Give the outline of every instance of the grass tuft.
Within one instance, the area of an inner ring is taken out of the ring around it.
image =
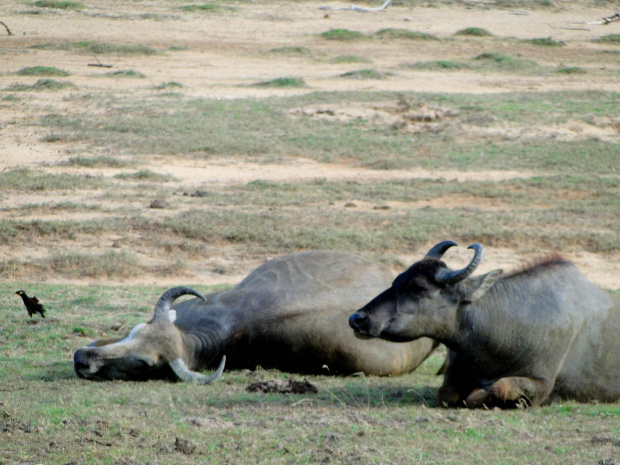
[[[565,45],[565,42],[561,41],[557,41],[553,39],[550,37],[546,38],[536,38],[524,40],[523,42],[533,44],[533,45],[553,47],[561,47]]]
[[[89,157],[85,157],[80,156],[69,158],[65,163],[66,165],[73,166],[85,167],[90,168],[122,168],[127,167],[131,165],[131,163],[116,158],[105,156]]]
[[[620,45],[620,34],[609,34],[593,40],[595,42],[609,44],[616,45]]]
[[[564,74],[586,74],[587,72],[584,68],[578,67],[573,67],[575,66],[571,67],[561,67],[557,68],[555,72],[557,73]]]
[[[214,4],[200,4],[198,5],[185,5],[178,8],[182,10],[189,12],[199,11],[202,12],[214,12],[220,10],[220,5]]]
[[[383,39],[396,39],[419,40],[438,40],[435,36],[425,33],[416,31],[412,31],[407,29],[395,28],[387,28],[379,30],[376,34],[376,37]]]
[[[359,40],[365,38],[365,35],[358,31],[354,31],[346,29],[332,29],[328,31],[321,33],[320,36],[325,39],[329,40],[346,41],[350,41]]]
[[[132,173],[120,173],[114,176],[114,177],[118,179],[129,180],[134,180],[154,182],[168,182],[174,180],[175,178],[169,175],[165,175],[157,173],[151,170],[145,169],[147,170],[142,170]]]
[[[258,82],[252,85],[257,87],[280,88],[300,88],[307,87],[304,78],[288,77],[283,77],[267,81]]]
[[[37,66],[31,67],[23,68],[16,72],[17,75],[24,76],[46,76],[65,77],[70,75],[70,73],[66,71],[53,67]]]
[[[388,76],[388,74],[372,69],[364,69],[360,70],[356,70],[344,73],[338,76],[341,77],[351,79],[369,80],[374,79],[378,80],[381,79],[386,79]]]
[[[161,84],[155,87],[155,89],[160,90],[168,89],[173,88],[181,88],[184,86],[180,83],[175,81],[169,81]]]
[[[62,0],[38,0],[34,2],[35,6],[42,8],[46,8],[68,10],[73,10],[80,9],[84,8],[84,4],[78,2]]]
[[[468,36],[479,37],[493,37],[493,34],[487,30],[483,28],[477,27],[470,27],[457,31],[454,35]]]
[[[108,72],[110,73],[105,73],[104,76],[113,77],[119,77],[124,78],[122,77],[131,78],[145,78],[146,76],[142,73],[137,71],[131,70],[118,70],[120,71]]]
[[[53,50],[63,50],[74,51],[81,54],[98,55],[104,55],[108,54],[115,55],[138,55],[151,56],[160,53],[151,47],[137,44],[129,45],[107,43],[92,41],[79,41],[75,42],[61,44],[57,43],[50,43],[31,46],[32,49]]]
[[[63,90],[63,89],[75,87],[73,83],[61,81],[57,81],[53,79],[38,79],[37,82],[31,85],[21,84],[16,83],[9,86],[6,90],[13,91],[50,91]]]
[[[404,69],[430,70],[437,71],[437,70],[444,71],[450,71],[455,70],[468,69],[470,66],[464,63],[447,60],[440,60],[434,61],[421,62],[409,64],[403,64],[398,66],[399,68]]]
[[[313,55],[311,50],[305,47],[297,46],[288,46],[284,47],[278,47],[270,49],[269,53],[290,57],[310,57]]]
[[[371,59],[357,55],[341,55],[329,59],[328,62],[336,64],[344,64],[365,63],[371,63],[372,61]]]

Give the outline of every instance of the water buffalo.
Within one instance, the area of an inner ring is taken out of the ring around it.
[[[550,256],[504,277],[499,269],[483,275],[470,277],[481,261],[483,249],[479,244],[470,245],[475,253],[469,265],[458,271],[450,270],[441,259],[446,250],[456,244],[450,240],[435,245],[425,257],[396,278],[391,286],[349,317],[349,324],[360,337],[382,338],[391,341],[411,341],[426,336],[443,343],[450,349],[448,368],[438,395],[440,403],[447,406],[465,405],[469,407],[511,407],[544,404],[556,398],[583,401],[617,401],[620,394],[620,301],[589,282],[574,265],[558,255]]]
[[[307,251],[283,256],[269,261],[255,270],[233,289],[204,296],[187,287],[171,288],[158,300],[152,321],[136,325],[125,339],[114,341],[97,341],[76,351],[74,355],[74,368],[79,377],[98,380],[119,379],[130,380],[175,379],[207,384],[217,378],[223,369],[223,360],[214,375],[206,376],[195,371],[213,366],[226,355],[228,367],[236,368],[260,366],[302,373],[329,373],[348,374],[359,372],[376,375],[391,375],[412,371],[430,355],[439,343],[426,338],[405,344],[397,344],[381,340],[365,343],[354,336],[347,324],[348,315],[375,295],[389,286],[394,274],[388,267],[346,253],[325,251]],[[172,302],[186,293],[199,297],[182,302],[171,309]]]

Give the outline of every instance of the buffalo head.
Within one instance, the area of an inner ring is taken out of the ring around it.
[[[170,308],[173,302],[182,295],[192,295],[206,300],[199,292],[187,287],[175,287],[167,291],[161,296],[156,305],[153,319],[149,322],[139,324],[133,328],[126,338],[114,341],[96,341],[90,345],[77,350],[74,355],[74,369],[79,377],[94,380],[125,380],[172,379],[194,382],[200,384],[208,384],[220,377],[224,367],[226,357],[223,357],[219,367],[212,375],[208,376],[192,371],[187,367],[192,365],[192,355],[188,349],[185,333],[175,326],[170,317]]]
[[[466,267],[457,271],[450,270],[441,258],[449,248],[458,245],[451,241],[444,241],[434,246],[423,259],[415,263],[395,279],[391,287],[379,295],[349,318],[349,323],[358,337],[378,337],[392,341],[410,341],[426,335],[442,342],[445,333],[455,331],[457,324],[457,310],[463,303],[472,302],[482,297],[501,275],[501,270],[495,270],[485,275],[474,277],[470,277],[482,259],[483,249],[480,244],[472,244],[469,248],[475,251],[474,257]]]

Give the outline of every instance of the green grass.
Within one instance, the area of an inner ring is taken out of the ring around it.
[[[493,37],[493,34],[487,30],[483,28],[477,27],[468,27],[458,31],[453,35],[462,36],[485,37]]]
[[[352,41],[359,40],[365,38],[364,34],[360,32],[346,29],[339,29],[332,29],[328,31],[324,32],[320,34],[321,37],[328,40],[345,41]]]
[[[215,12],[220,11],[222,7],[217,4],[213,4],[207,3],[209,4],[198,4],[186,5],[179,7],[181,10],[189,12],[197,12],[195,11],[204,12]]]
[[[4,191],[19,191],[23,192],[32,191],[39,191],[44,192],[58,190],[65,190],[73,188],[86,189],[94,189],[102,187],[105,183],[102,179],[95,177],[85,177],[76,175],[64,174],[49,174],[42,171],[36,171],[26,168],[19,168],[0,172],[0,189]]]
[[[460,62],[448,60],[439,60],[435,61],[430,61],[399,65],[398,68],[403,69],[423,70],[440,71],[452,71],[464,69],[469,69],[470,67],[468,64]]]
[[[173,88],[183,88],[184,86],[180,83],[176,81],[169,81],[161,84],[155,87],[158,90],[163,90]]]
[[[270,49],[269,52],[271,54],[289,57],[312,57],[313,55],[312,51],[306,47],[296,46],[285,46],[283,47],[278,47]]]
[[[50,50],[64,50],[73,51],[80,54],[97,55],[127,55],[146,56],[157,55],[159,52],[152,47],[138,44],[115,44],[93,41],[78,41],[69,43],[50,43],[32,46],[33,49]]]
[[[499,72],[530,72],[539,68],[538,64],[532,60],[515,57],[499,53],[491,52],[485,52],[474,57],[474,62],[478,62],[480,69],[490,69]]]
[[[387,28],[380,30],[375,34],[377,38],[384,39],[395,39],[418,40],[438,40],[435,36],[425,33],[416,31],[412,31],[407,29],[395,28]]]
[[[118,179],[129,180],[133,180],[155,182],[167,182],[175,179],[174,177],[167,175],[163,175],[147,169],[143,169],[136,172],[130,173],[121,173],[113,176]]]
[[[300,88],[307,87],[304,78],[290,77],[283,77],[281,78],[276,78],[271,80],[258,82],[251,85],[258,87],[277,88]]]
[[[113,72],[105,73],[104,76],[112,77],[129,78],[143,78],[147,77],[142,73],[134,70],[119,70]]]
[[[587,72],[584,68],[572,66],[573,67],[560,67],[556,69],[556,73],[563,74],[586,74]]]
[[[64,81],[57,81],[53,79],[39,79],[35,83],[31,85],[25,84],[13,84],[7,87],[5,90],[12,91],[24,92],[31,91],[53,91],[62,90],[75,87],[72,83]]]
[[[329,59],[329,63],[340,64],[345,64],[366,63],[371,63],[372,61],[371,59],[357,55],[340,55]]]
[[[70,158],[66,161],[66,165],[73,166],[91,168],[123,168],[131,165],[131,163],[127,161],[112,157],[106,156],[88,157],[79,156]]]
[[[46,8],[67,10],[71,10],[82,9],[85,7],[83,3],[71,1],[57,0],[38,0],[34,2],[35,6],[42,8]]]
[[[531,44],[540,46],[555,47],[561,47],[565,45],[566,44],[562,41],[557,41],[553,39],[550,37],[546,38],[536,38],[524,40],[524,42]]]
[[[567,172],[578,166],[588,172],[607,173],[615,165],[614,144],[594,140],[562,141],[543,137],[519,141],[498,136],[460,139],[460,121],[483,129],[492,121],[500,121],[508,125],[534,125],[563,124],[568,118],[587,122],[592,116],[614,114],[618,98],[616,94],[593,92],[506,93],[497,95],[424,94],[404,93],[413,106],[420,104],[436,105],[459,110],[460,116],[449,130],[436,134],[429,132],[419,134],[413,144],[408,134],[396,132],[392,129],[368,126],[362,121],[327,121],[316,118],[292,119],[283,110],[324,103],[338,104],[382,102],[399,99],[396,93],[343,93],[313,93],[303,96],[254,100],[212,100],[202,99],[159,102],[155,101],[145,102],[126,98],[111,102],[103,120],[100,112],[85,112],[77,118],[70,115],[50,114],[36,122],[54,134],[114,150],[124,150],[134,154],[187,155],[195,157],[235,157],[246,156],[261,162],[272,162],[280,158],[301,156],[328,163],[341,162],[380,169],[419,167],[434,169],[507,169]],[[209,139],[204,138],[205,128],[209,128]]]
[[[31,67],[23,68],[16,72],[17,75],[24,76],[44,76],[65,77],[70,75],[70,73],[66,71],[53,67],[37,66]]]
[[[597,39],[594,40],[595,42],[614,45],[620,45],[620,34],[607,34],[609,35],[602,36]]]
[[[151,319],[155,302],[166,287],[144,286],[61,285],[32,282],[4,282],[0,286],[0,292],[7,297],[2,327],[1,373],[4,383],[0,420],[5,440],[0,455],[3,464],[27,459],[36,463],[62,464],[74,461],[85,464],[122,463],[166,462],[173,465],[208,461],[214,463],[246,463],[249,453],[256,463],[297,464],[328,462],[345,463],[504,463],[508,464],[531,463],[594,463],[612,456],[618,431],[618,407],[613,404],[582,404],[566,402],[536,409],[509,411],[474,411],[438,408],[434,397],[442,378],[433,375],[442,362],[442,354],[434,355],[414,373],[393,378],[302,376],[261,369],[252,372],[226,371],[221,380],[207,387],[158,381],[97,383],[78,379],[72,369],[72,352],[99,337],[124,337],[135,324]],[[252,382],[273,379],[306,379],[318,387],[318,393],[302,395],[249,393],[246,389]],[[42,301],[47,310],[47,319],[29,319],[15,290],[22,288]],[[175,449],[176,438],[190,441],[197,447],[189,456]],[[194,286],[205,293],[204,286]],[[525,440],[531,447],[522,448]]]
[[[343,73],[339,77],[350,79],[369,80],[373,80],[386,79],[388,76],[388,74],[372,69],[362,69],[360,70],[356,70]]]

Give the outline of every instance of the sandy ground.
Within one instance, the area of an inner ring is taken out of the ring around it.
[[[620,33],[620,22],[605,26],[587,24],[614,13],[608,8],[592,7],[583,2],[563,2],[562,10],[470,9],[459,7],[425,8],[391,7],[378,14],[318,10],[319,5],[347,6],[337,2],[304,3],[284,2],[236,5],[217,14],[185,13],[165,2],[135,2],[115,1],[87,2],[87,7],[79,11],[45,10],[43,14],[25,14],[33,8],[15,0],[5,0],[0,8],[0,17],[15,34],[0,36],[0,87],[37,81],[11,73],[28,66],[52,66],[69,71],[72,84],[98,92],[143,92],[145,88],[171,81],[183,83],[183,93],[191,97],[225,99],[287,95],[318,91],[375,90],[480,93],[574,89],[619,90],[618,74],[613,72],[578,75],[518,75],[463,72],[446,73],[398,71],[386,81],[351,80],[337,79],[338,74],[360,68],[360,64],[334,64],[326,58],[344,55],[367,56],[375,69],[394,69],[400,64],[437,59],[439,46],[446,59],[470,58],[486,50],[485,40],[473,38],[451,42],[454,33],[466,27],[483,27],[497,36],[524,39],[547,37],[567,42],[561,49],[511,43],[511,54],[527,53],[535,61],[551,66],[579,66],[606,69],[604,48],[589,41],[606,34]],[[442,178],[458,181],[473,179],[500,180],[531,175],[523,172],[432,172],[420,169],[379,171],[300,160],[270,165],[222,160],[197,161],[181,160],[172,165],[155,156],[144,158],[145,167],[174,176],[183,185],[227,185],[259,179],[289,181],[318,179],[369,182],[385,179]],[[40,129],[30,123],[51,110],[65,115],[80,112],[80,103],[71,99],[72,90],[52,93],[38,93],[35,98],[17,104],[0,106],[0,170],[21,166],[44,167],[50,172],[71,170],[57,164],[67,159],[67,146],[42,143]],[[153,56],[84,56],[61,50],[36,50],[33,45],[73,42],[81,40],[123,44],[139,43],[161,49],[179,46],[182,50]],[[318,34],[337,27],[371,33],[386,28],[403,28],[433,34],[443,41],[387,42],[378,46],[375,40],[345,43],[320,39]],[[591,280],[604,287],[620,289],[620,256],[606,257],[582,252],[569,255]],[[499,267],[510,269],[534,257],[532,251],[489,249],[481,271]],[[618,130],[593,127],[550,128],[561,137],[582,137],[619,138]],[[272,89],[243,86],[283,76],[303,76],[309,87],[301,89]],[[104,77],[105,69],[90,67],[88,63],[112,64],[113,70],[134,69],[146,74],[146,79],[118,80]],[[275,48],[293,46],[309,48],[316,59],[307,60],[268,52]],[[205,274],[205,283],[236,282],[260,262],[248,261],[240,273],[224,276]],[[25,205],[45,200],[35,195],[21,196],[0,196],[1,205]],[[446,255],[456,265],[467,262],[469,254],[464,248]],[[2,259],[12,258],[17,252],[4,247],[0,252]],[[426,251],[420,250],[402,260],[413,261]],[[116,170],[97,170],[98,175],[114,176]],[[38,218],[53,218],[53,213],[39,212]],[[0,218],[16,217],[15,212],[0,214]],[[27,251],[37,253],[36,244]],[[157,19],[143,19],[146,13]],[[58,200],[47,196],[48,203]]]

